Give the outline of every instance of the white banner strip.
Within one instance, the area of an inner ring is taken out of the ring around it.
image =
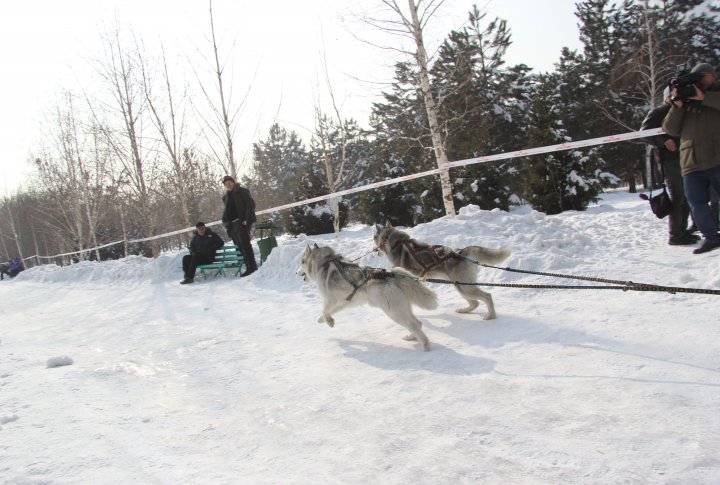
[[[575,142],[570,142],[543,147],[504,153],[496,155],[486,156],[447,163],[448,168],[453,168],[473,164],[534,155],[590,146],[612,143],[663,134],[664,133],[661,128],[652,129],[598,138],[583,140]]]
[[[440,168],[386,180],[288,204],[258,211],[256,215],[270,214],[278,211],[344,196],[406,181],[437,174],[450,169],[468,165],[554,152],[605,144],[664,134],[661,128],[647,130],[559,144],[493,155],[462,160],[449,163]],[[128,244],[137,243],[160,239],[193,231],[196,227],[190,227],[159,235],[140,239],[128,240]],[[35,257],[42,259],[50,259],[83,253],[123,243],[122,240],[93,248],[50,256],[31,256],[25,260]],[[206,224],[206,226],[215,226],[223,223],[219,220]]]

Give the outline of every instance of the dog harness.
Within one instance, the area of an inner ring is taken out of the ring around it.
[[[354,288],[345,300],[351,301],[357,292],[359,290],[371,280],[383,280],[395,276],[393,273],[381,268],[360,267],[360,266],[349,262],[338,259],[330,260],[343,278],[347,282]],[[362,277],[360,282],[358,284],[346,274],[348,269],[359,272]]]
[[[450,249],[445,246],[439,245],[419,245],[413,242],[409,239],[403,239],[394,244],[393,249],[394,249],[401,245],[405,247],[418,265],[420,265],[423,269],[423,270],[418,277],[423,277],[427,272],[448,260],[454,258],[463,258],[462,256],[452,249],[447,253],[443,255],[438,254],[438,249]],[[420,258],[419,253],[426,253],[430,255],[431,260],[428,265]]]

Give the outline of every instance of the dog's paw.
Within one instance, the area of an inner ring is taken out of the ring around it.
[[[479,306],[479,302],[475,301],[470,301],[472,302],[468,302],[468,306],[467,307],[459,308],[455,310],[458,313],[469,313],[476,309]]]
[[[325,319],[323,315],[320,315],[317,320],[317,323],[321,323],[321,324],[325,322]]]
[[[409,341],[413,341],[417,340],[416,336],[412,334],[408,334],[408,335],[403,336],[403,340]]]
[[[335,320],[334,319],[330,317],[331,318],[326,318],[325,321],[329,327],[333,328],[335,324]]]
[[[483,320],[491,320],[496,319],[496,314],[494,313],[491,314],[489,313],[481,315],[481,316]]]

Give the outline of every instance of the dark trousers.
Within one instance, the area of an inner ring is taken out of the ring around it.
[[[254,253],[250,240],[250,226],[243,225],[238,221],[231,224],[228,234],[239,249],[242,254],[247,273],[251,273],[257,270],[257,264],[255,260]]]
[[[186,279],[194,279],[195,273],[198,266],[202,264],[211,264],[214,260],[214,255],[209,257],[195,254],[192,254],[183,256],[182,265],[184,273]]]
[[[672,210],[668,219],[670,237],[680,237],[684,235],[687,230],[688,218],[690,214],[690,208],[685,196],[683,180],[678,157],[673,159],[664,160],[665,183],[672,202]]]
[[[716,193],[720,193],[720,165],[707,170],[692,172],[684,176],[684,185],[686,197],[691,208],[694,221],[701,232],[706,239],[715,242],[720,240],[717,233],[718,229],[718,222],[717,215],[713,214],[710,205],[712,188]]]

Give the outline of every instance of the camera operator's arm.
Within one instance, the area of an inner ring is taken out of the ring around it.
[[[664,119],[669,110],[669,105],[663,105],[653,109],[647,114],[642,123],[640,129],[642,131],[655,128],[661,128]],[[667,142],[672,142],[672,138],[664,133],[660,135],[639,139],[644,143],[661,148],[664,147],[674,152],[674,148],[670,148],[667,146]]]
[[[681,134],[682,125],[684,120],[685,112],[682,108],[678,108],[677,106],[673,105],[668,113],[665,117],[662,124],[663,131],[667,134],[672,136],[679,137]]]

